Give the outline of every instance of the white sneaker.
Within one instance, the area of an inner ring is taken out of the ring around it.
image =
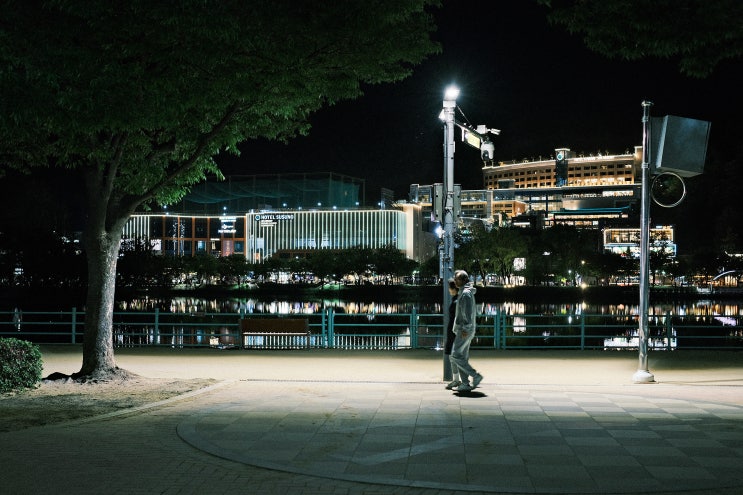
[[[453,390],[460,392],[467,392],[472,391],[473,387],[468,384],[470,383],[462,383],[457,387]]]
[[[445,388],[449,390],[451,390],[460,385],[462,383],[458,380],[454,380],[447,384]]]

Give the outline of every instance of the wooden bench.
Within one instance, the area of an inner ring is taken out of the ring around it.
[[[272,318],[246,318],[240,320],[240,326],[243,336],[243,348],[272,349],[310,349],[310,335],[308,319]]]

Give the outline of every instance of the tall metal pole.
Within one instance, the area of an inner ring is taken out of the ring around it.
[[[449,320],[449,307],[451,303],[451,296],[448,289],[448,279],[452,277],[454,272],[454,243],[453,239],[454,225],[454,155],[455,149],[454,132],[456,99],[460,90],[454,87],[446,88],[443,104],[444,138],[444,149],[443,206],[442,210],[443,220],[443,250],[441,264],[443,295],[442,311],[443,315],[443,327],[444,339],[448,338],[447,332]],[[451,380],[452,372],[448,356],[444,353],[443,360],[443,380]]]
[[[651,158],[650,108],[653,102],[642,101],[643,113],[642,191],[641,206],[640,245],[640,289],[638,338],[639,358],[638,369],[633,376],[634,383],[649,383],[654,382],[654,376],[648,369],[648,318],[649,296],[649,245],[650,229],[649,225],[650,193],[650,172],[649,165]]]

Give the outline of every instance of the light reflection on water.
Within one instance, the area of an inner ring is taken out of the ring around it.
[[[336,299],[324,299],[311,301],[273,300],[266,301],[252,298],[216,298],[180,297],[162,299],[145,297],[123,301],[117,301],[116,311],[130,311],[145,312],[157,309],[164,312],[185,314],[206,313],[227,313],[296,315],[301,314],[309,315],[322,313],[325,308],[332,308],[336,313],[355,314],[403,314],[410,313],[414,310],[420,314],[441,314],[441,303],[379,302],[361,302]],[[591,314],[610,315],[637,315],[639,305],[631,304],[589,304],[584,302],[551,304],[545,303],[500,302],[498,303],[478,303],[478,311],[483,314],[505,313],[514,315],[520,314],[569,315]],[[678,316],[707,316],[716,315],[739,316],[743,315],[743,302],[699,300],[679,303],[669,303],[649,304],[649,315],[663,315],[669,312]]]

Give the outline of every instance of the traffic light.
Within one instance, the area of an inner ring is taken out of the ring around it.
[[[563,152],[558,152],[556,156],[555,177],[555,186],[560,187],[566,185],[568,180],[568,165],[567,154]]]

